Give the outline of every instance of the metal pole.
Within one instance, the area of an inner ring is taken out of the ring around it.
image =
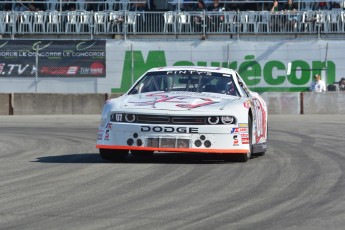
[[[131,44],[131,85],[133,85],[134,81],[134,57],[133,44]]]
[[[328,42],[326,45],[325,61],[325,66],[326,70],[325,68],[326,71],[325,76],[325,80],[324,81],[326,84],[327,86],[328,72]]]
[[[207,27],[206,20],[206,12],[207,11],[203,10],[203,19],[204,19],[202,23],[203,23],[202,27],[203,25],[203,38],[206,39],[206,25]]]
[[[230,44],[228,44],[227,47],[227,67],[230,68]]]
[[[36,64],[35,79],[35,94],[37,94],[38,82],[38,57],[39,45],[37,45],[36,50],[36,61],[35,65]]]

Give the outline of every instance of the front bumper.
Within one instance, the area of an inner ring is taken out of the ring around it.
[[[216,153],[245,153],[249,152],[249,143],[248,128],[244,127],[238,127],[238,125],[228,125],[186,126],[168,125],[170,126],[156,125],[152,125],[113,123],[108,123],[104,128],[100,128],[96,148],[109,149],[145,150],[148,151],[175,152],[193,152]]]

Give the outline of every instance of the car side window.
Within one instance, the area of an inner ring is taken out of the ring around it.
[[[241,95],[244,95],[248,97],[249,95],[247,87],[244,82],[240,79],[237,73],[236,74],[236,78],[239,85],[239,88]]]

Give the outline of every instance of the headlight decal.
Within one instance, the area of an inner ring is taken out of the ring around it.
[[[235,117],[230,115],[226,116],[177,116],[155,115],[135,114],[129,113],[111,113],[110,116],[110,121],[113,122],[135,123],[146,124],[165,124],[188,125],[234,125],[237,121]]]
[[[125,117],[125,121],[131,123],[135,121],[136,117],[134,114],[126,114]]]

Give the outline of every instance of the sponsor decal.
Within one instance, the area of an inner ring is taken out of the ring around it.
[[[102,140],[102,138],[104,130],[100,129],[99,131],[98,129],[98,135],[97,140]]]
[[[112,123],[107,123],[106,127],[104,128],[108,129],[112,129]]]
[[[68,67],[66,75],[76,75],[77,74],[80,67],[78,66],[71,66],[69,67]]]
[[[103,63],[97,62],[93,62],[90,67],[81,67],[80,70],[80,74],[85,75],[101,75],[105,73],[105,67]]]
[[[241,133],[241,138],[249,138],[249,134],[247,133]]]
[[[236,133],[248,133],[248,128],[244,128],[236,127],[237,128],[232,128],[231,133],[231,134]]]
[[[250,108],[250,104],[251,104],[249,100],[248,99],[245,103],[244,101],[244,107],[246,108]]]
[[[111,131],[107,129],[105,132],[104,140],[109,140],[110,132]]]
[[[176,96],[169,96],[168,94],[160,93],[155,93],[153,94],[147,94],[146,97],[156,97],[147,101],[142,102],[138,102],[132,101],[129,103],[133,103],[138,106],[156,105],[156,104],[165,102],[166,103],[176,103],[175,107],[176,106],[182,108],[186,108],[191,109],[205,106],[217,103],[220,103],[209,98],[198,97],[188,96],[189,95],[183,96],[180,95]],[[190,101],[194,101],[191,104]],[[195,99],[197,99],[197,103],[196,101]]]
[[[75,75],[77,74],[80,67],[78,66],[68,66],[52,67],[48,67],[44,66],[38,71],[42,74],[55,75]]]
[[[240,123],[239,122],[238,127],[248,127],[248,124],[246,123]]]
[[[121,122],[123,119],[123,114],[119,113],[114,113],[110,115],[111,120],[114,121],[114,120],[118,122]]]
[[[249,144],[249,137],[247,138],[242,138],[242,144]]]
[[[188,75],[187,76],[192,74],[197,75],[205,75],[212,76],[212,73],[210,71],[206,71],[190,70],[177,70],[175,71],[167,71],[166,74],[169,75],[184,74]]]
[[[233,140],[233,145],[236,146],[240,145],[239,144],[238,136],[236,135],[234,135],[233,138],[234,142]]]
[[[177,127],[163,126],[165,127],[157,126],[141,126],[141,132],[147,132],[164,133],[198,133],[198,128],[194,127]]]
[[[256,143],[260,143],[258,142],[262,139],[266,139],[267,137],[266,128],[267,130],[267,116],[266,112],[263,108],[263,105],[261,101],[255,98],[253,101],[255,110],[255,118],[256,130],[255,128]]]

